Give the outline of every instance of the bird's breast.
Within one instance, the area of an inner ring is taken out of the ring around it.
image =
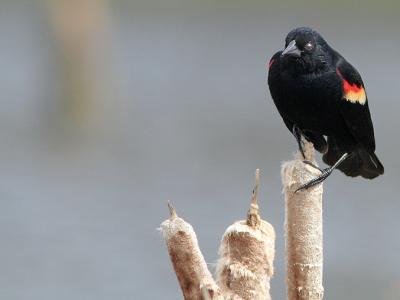
[[[275,98],[273,94],[273,97],[276,105],[281,114],[303,129],[315,131],[327,134],[341,126],[343,122],[339,112],[338,105],[341,98],[340,83],[333,73],[319,76],[304,76],[294,77],[287,75],[282,77],[277,85],[279,89]]]

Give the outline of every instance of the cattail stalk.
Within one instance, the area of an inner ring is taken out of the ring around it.
[[[322,220],[322,195],[323,189],[322,184],[312,187],[306,190],[295,192],[297,188],[320,174],[320,171],[306,164],[302,160],[299,153],[294,160],[286,162],[282,165],[282,177],[285,200],[286,261],[287,275],[287,291],[289,300],[321,300],[323,297],[322,274],[323,262],[323,243]],[[314,150],[312,144],[306,142],[305,147],[305,152],[306,158],[315,164],[314,155]]]
[[[233,294],[238,296],[242,299],[251,300],[270,300],[270,280],[273,274],[273,263],[275,251],[275,233],[272,225],[260,218],[257,201],[257,197],[259,182],[259,170],[256,170],[255,183],[251,205],[246,220],[238,221],[228,227],[224,234],[220,249],[220,258],[217,269],[217,282],[224,294],[228,295]]]
[[[208,295],[210,299],[222,299],[220,291],[214,281],[199,247],[196,235],[191,225],[178,217],[174,208],[169,203],[170,213],[170,218],[161,224],[161,230],[166,241],[168,250],[172,264],[185,299],[188,300],[199,300],[203,299],[208,300],[204,295]]]
[[[110,81],[108,77],[109,67],[106,62],[108,57],[106,43],[109,24],[108,0],[47,0],[45,2],[50,24],[59,55],[57,69],[61,71],[62,80],[63,98],[62,107],[69,124],[78,129],[95,129],[101,108],[105,103]]]
[[[259,170],[256,170],[256,181],[251,203],[246,220],[239,221],[228,227],[224,234],[220,248],[220,257],[217,268],[217,285],[214,281],[207,267],[205,260],[200,251],[195,233],[192,226],[177,216],[175,210],[170,206],[171,217],[160,225],[166,242],[169,254],[176,274],[185,299],[190,300],[202,299],[207,300],[270,300],[270,280],[273,274],[273,267],[275,235],[273,226],[260,218],[257,200],[259,181]]]

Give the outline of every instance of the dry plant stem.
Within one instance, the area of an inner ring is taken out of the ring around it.
[[[168,203],[171,217],[160,225],[165,238],[172,263],[185,299],[220,300],[270,300],[270,279],[273,274],[273,268],[275,233],[273,227],[268,223],[260,218],[257,201],[259,182],[259,170],[256,170],[255,181],[251,203],[246,220],[236,222],[227,229],[223,237],[220,249],[220,257],[217,268],[217,275],[218,287],[215,283],[208,269],[205,261],[200,251],[195,233],[192,226],[177,216],[175,209]]]
[[[109,69],[106,64],[107,58],[106,46],[104,43],[107,39],[109,13],[108,0],[45,0],[51,28],[53,32],[59,55],[57,70],[60,69],[63,82],[63,108],[66,117],[74,126],[78,126],[82,129],[90,129],[96,122],[104,96],[108,93],[109,79],[105,74]]]
[[[282,165],[282,178],[285,197],[285,208],[286,254],[287,284],[288,300],[319,300],[323,298],[322,274],[323,260],[323,251],[322,212],[322,195],[323,189],[322,184],[295,193],[295,189],[321,173],[319,171],[303,162],[299,153],[294,160],[286,162]],[[307,159],[315,163],[314,156],[314,150],[312,144],[305,142],[305,154]]]
[[[161,223],[161,230],[166,241],[169,254],[185,300],[197,300],[222,299],[220,291],[207,267],[206,263],[198,245],[196,235],[191,225],[186,222],[182,219],[178,217],[175,210],[169,202],[171,218]]]
[[[226,299],[267,300],[271,299],[269,291],[270,289],[270,279],[273,274],[273,268],[275,233],[272,225],[260,218],[258,208],[257,197],[259,182],[259,170],[256,170],[255,183],[251,204],[246,220],[239,221],[227,228],[223,237],[220,249],[220,257],[217,268],[217,281]]]

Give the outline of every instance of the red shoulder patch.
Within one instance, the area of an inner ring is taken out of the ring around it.
[[[354,103],[365,104],[366,100],[366,96],[364,88],[360,85],[355,84],[355,83],[351,84],[345,79],[343,77],[339,70],[337,68],[336,73],[341,77],[343,85],[343,96],[346,100],[351,102]]]
[[[274,63],[275,61],[275,59],[271,59],[268,64],[268,68],[269,70]]]
[[[345,93],[355,93],[357,94],[365,92],[362,90],[364,90],[362,86],[358,86],[355,84],[351,84],[347,81],[343,79],[343,88]]]

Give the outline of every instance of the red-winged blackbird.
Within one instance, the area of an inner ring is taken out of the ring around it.
[[[273,100],[284,122],[288,128],[295,136],[302,154],[301,135],[314,144],[315,149],[324,154],[323,161],[332,167],[321,170],[321,175],[299,188],[307,188],[321,182],[329,176],[333,169],[337,168],[347,175],[352,177],[359,176],[371,179],[384,173],[384,168],[374,152],[375,148],[374,132],[366,94],[361,77],[357,70],[336,51],[330,47],[320,34],[310,28],[302,27],[293,30],[286,36],[285,49],[274,54],[269,63],[269,70],[268,83]]]

